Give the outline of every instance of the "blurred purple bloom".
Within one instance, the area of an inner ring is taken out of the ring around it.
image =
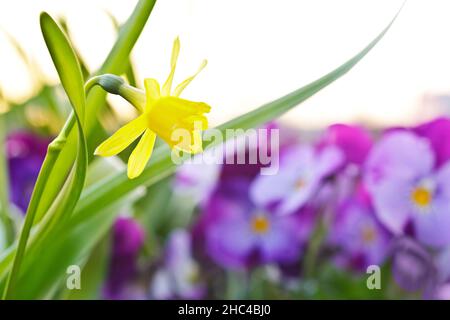
[[[10,190],[11,201],[24,212],[26,212],[36,180],[47,151],[47,147],[50,141],[49,139],[43,138],[33,134],[24,132],[18,132],[8,136],[6,143],[10,178]]]
[[[195,204],[203,205],[213,191],[221,177],[242,176],[244,175],[251,178],[259,174],[262,168],[271,165],[263,162],[261,157],[270,156],[272,148],[279,147],[277,139],[272,139],[273,132],[270,130],[279,130],[278,126],[274,123],[268,123],[261,128],[256,130],[266,130],[260,132],[258,131],[256,136],[245,134],[229,140],[215,147],[206,149],[205,152],[190,159],[178,168],[174,183],[174,189],[178,194],[190,197]],[[285,132],[287,143],[293,139]],[[240,163],[237,159],[243,159],[245,163]],[[250,160],[256,160],[255,163],[250,163]],[[250,141],[254,142],[257,144],[250,143]]]
[[[408,291],[412,291],[423,290],[428,296],[435,287],[437,278],[437,271],[431,255],[426,249],[416,242],[408,238],[399,238],[393,247],[392,260],[392,270],[395,281],[400,287]]]
[[[360,183],[363,165],[373,145],[373,140],[369,132],[360,126],[354,125],[335,124],[330,126],[322,136],[318,145],[319,150],[332,146],[339,149],[342,153],[344,159],[338,170],[334,175],[332,180],[327,181],[325,186],[322,188],[324,192],[328,188],[328,195],[324,198],[315,200],[320,203],[328,203],[332,206],[336,205],[345,199],[353,195],[359,187]]]
[[[421,125],[413,129],[415,133],[423,137],[427,138],[431,145],[433,149],[435,156],[435,166],[439,167],[445,164],[450,158],[450,119],[446,118],[439,118]]]
[[[437,269],[438,269],[439,279],[438,279],[440,283],[445,283],[450,282],[450,247],[447,247],[437,252],[436,255],[435,261]]]
[[[332,145],[338,147],[344,154],[346,164],[353,164],[359,166],[363,164],[373,144],[372,136],[363,128],[355,125],[336,124],[328,127],[319,144],[321,148]]]
[[[179,194],[191,198],[194,204],[198,204],[203,205],[213,190],[217,182],[221,168],[220,164],[213,163],[209,164],[201,163],[187,163],[179,167],[176,174],[174,184],[174,191]]]
[[[313,219],[311,212],[305,210],[301,213],[285,216],[276,215],[256,206],[248,196],[249,180],[245,178],[240,179],[236,177],[223,181],[206,206],[199,224],[204,237],[203,241],[208,255],[217,263],[225,267],[236,269],[250,267],[256,264],[279,263],[288,263],[295,262],[300,256],[302,244],[306,241],[312,229]]]
[[[390,240],[390,235],[386,229],[378,222],[368,196],[362,189],[357,194],[345,200],[338,206],[335,218],[330,231],[329,240],[331,244],[337,247],[338,252],[336,257],[336,261],[339,265],[352,268],[356,270],[365,271],[368,266],[373,264],[380,265],[386,258],[389,250]]]
[[[432,298],[434,299],[441,300],[450,300],[450,283],[448,283],[437,287],[434,291]]]
[[[276,207],[276,211],[282,215],[294,213],[305,205],[318,191],[324,179],[336,170],[343,163],[343,154],[336,146],[327,146],[318,151],[314,147],[307,145],[296,145],[285,151],[281,157],[279,170],[277,174],[273,175],[261,175],[256,178],[251,187],[250,192],[252,200],[261,208]]]
[[[116,221],[113,229],[112,252],[110,260],[108,277],[103,291],[106,299],[126,299],[129,291],[130,285],[137,272],[137,268],[136,264],[139,253],[144,243],[145,238],[145,234],[142,228],[134,219],[125,217],[119,217]]]
[[[365,180],[372,195],[375,208],[380,221],[395,234],[403,234],[407,231],[412,234],[422,243],[434,246],[442,246],[450,243],[450,205],[450,162],[445,163],[440,168],[435,169],[436,160],[432,149],[429,140],[418,136],[410,131],[394,131],[386,134],[375,146],[370,154],[367,163]]]
[[[150,289],[150,296],[155,299],[200,299],[205,295],[206,289],[203,284],[199,281],[199,269],[197,264],[192,257],[191,238],[190,234],[186,231],[181,229],[172,231],[167,244],[164,262],[162,267],[155,273]]]

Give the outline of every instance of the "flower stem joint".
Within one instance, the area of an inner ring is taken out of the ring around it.
[[[208,118],[204,115],[210,111],[210,106],[205,103],[186,100],[179,97],[188,84],[194,79],[207,64],[205,59],[196,73],[182,82],[172,91],[172,84],[180,47],[179,38],[174,41],[171,60],[171,70],[166,81],[161,88],[156,79],[148,78],[144,80],[145,90],[138,89],[125,83],[121,77],[110,74],[106,74],[94,77],[87,82],[86,89],[88,90],[97,85],[109,93],[120,95],[137,109],[140,114],[137,118],[128,123],[118,130],[109,138],[99,145],[95,151],[96,155],[108,157],[119,153],[140,137],[139,142],[131,154],[128,161],[128,178],[133,179],[140,175],[151,156],[157,134],[162,139],[173,149],[194,154],[202,151],[202,144],[201,131],[208,129]]]

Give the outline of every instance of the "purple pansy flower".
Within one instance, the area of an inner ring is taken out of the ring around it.
[[[172,231],[167,244],[165,254],[165,258],[162,266],[155,274],[150,289],[150,296],[155,299],[173,299],[177,298],[184,299],[200,299],[206,294],[206,288],[199,280],[199,267],[192,256],[192,251],[191,236],[187,231],[179,229]]]
[[[107,280],[103,290],[105,299],[122,299],[127,298],[127,292],[130,292],[130,283],[137,274],[137,269],[136,264],[139,253],[144,243],[145,235],[142,228],[134,219],[125,217],[119,217],[116,221],[113,229],[112,250],[112,254],[110,259],[109,270]]]
[[[380,224],[375,215],[369,198],[366,192],[361,189],[354,195],[344,200],[337,208],[333,223],[331,227],[329,238],[330,243],[337,248],[336,262],[341,266],[348,267],[358,270],[365,271],[368,266],[373,264],[380,265],[384,260],[389,252],[390,236],[389,232]]]
[[[13,203],[24,212],[26,212],[36,180],[47,151],[47,147],[50,141],[49,139],[43,138],[33,134],[24,132],[18,132],[8,136],[6,143],[10,180],[10,186],[11,190],[10,195]]]
[[[403,130],[390,132],[384,135],[381,139],[373,148],[367,162],[365,181],[372,195],[375,208],[380,221],[395,234],[402,234],[407,233],[412,234],[422,243],[433,246],[443,246],[450,243],[450,205],[450,161],[437,166],[435,154],[429,140],[410,131]]]
[[[295,145],[285,151],[280,160],[280,167],[278,172],[274,175],[261,175],[256,178],[251,187],[250,191],[251,197],[255,204],[262,208],[275,207],[277,212],[282,215],[294,213],[307,204],[307,203],[318,191],[324,179],[339,167],[343,161],[343,153],[335,146],[330,145],[317,150],[313,147],[308,145]]]
[[[239,269],[250,267],[256,264],[278,263],[283,264],[295,262],[299,257],[302,247],[309,235],[313,224],[313,218],[311,213],[306,211],[286,216],[276,215],[255,205],[249,197],[248,192],[250,181],[245,178],[234,177],[233,179],[226,179],[214,193],[206,206],[199,224],[203,234],[203,241],[208,255],[218,264],[228,268]]]

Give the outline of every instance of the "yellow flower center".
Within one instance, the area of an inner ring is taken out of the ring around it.
[[[363,228],[362,233],[362,238],[364,243],[372,243],[376,238],[376,232],[374,228],[370,226],[366,226],[368,227]]]
[[[265,234],[269,230],[270,224],[267,218],[261,215],[257,215],[259,216],[254,217],[251,224],[253,232],[257,234]]]
[[[414,189],[411,194],[411,198],[414,203],[415,204],[420,207],[426,207],[430,205],[432,201],[432,194],[429,189],[419,186]]]

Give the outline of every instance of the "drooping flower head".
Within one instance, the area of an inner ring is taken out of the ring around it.
[[[450,244],[450,205],[450,162],[446,162],[436,167],[436,156],[428,139],[419,136],[411,131],[402,130],[386,133],[373,148],[367,163],[365,181],[371,193],[377,214],[381,222],[394,233],[398,235],[405,234],[412,235],[422,243],[431,246],[440,247]]]
[[[206,288],[200,279],[199,267],[192,256],[192,246],[190,234],[186,230],[176,229],[170,235],[166,247],[164,260],[162,266],[158,269],[153,278],[150,288],[150,297],[156,299],[199,299],[203,297],[206,292]]]
[[[10,180],[10,194],[12,202],[24,212],[26,212],[36,180],[47,151],[47,147],[50,141],[49,139],[43,138],[30,133],[22,132],[18,132],[8,136],[6,143]]]
[[[118,93],[133,104],[139,111],[141,115],[121,128],[96,149],[95,154],[102,156],[112,156],[119,153],[140,137],[139,142],[131,154],[128,163],[128,175],[130,179],[134,178],[140,175],[151,156],[157,134],[161,138],[172,148],[185,152],[194,154],[202,151],[202,144],[201,131],[207,129],[208,121],[204,113],[210,112],[210,106],[205,103],[186,100],[179,97],[182,92],[186,87],[206,65],[205,59],[196,73],[182,82],[172,91],[172,84],[180,48],[180,43],[178,37],[174,42],[171,61],[171,70],[166,82],[161,86],[156,79],[144,79],[145,95],[140,90],[124,85],[119,81],[115,82],[119,85],[111,89],[100,78],[97,84],[114,93]]]

